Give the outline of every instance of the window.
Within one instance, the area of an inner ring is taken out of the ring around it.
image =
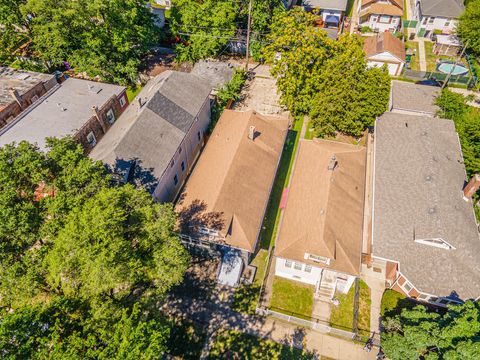
[[[423,20],[422,24],[425,25],[426,25],[428,18],[424,17],[426,18],[423,18]]]
[[[202,140],[201,139],[201,133],[199,132],[197,133],[198,141]]]
[[[383,15],[382,14],[379,18],[379,22],[381,23],[385,23],[387,24],[391,22],[392,18],[391,16]]]
[[[411,284],[407,281],[403,286],[406,291],[408,292],[413,288]]]
[[[430,297],[429,302],[434,302],[432,303],[437,302],[438,298],[436,297]]]
[[[294,265],[294,269],[297,270],[302,270],[302,264],[300,263],[296,263],[295,261]]]
[[[311,273],[312,267],[313,266],[307,265],[306,265],[304,270],[306,271],[304,272]]]
[[[182,150],[181,146],[178,150],[178,154],[181,154],[182,152]]]
[[[93,132],[89,132],[87,136],[87,140],[90,146],[93,147],[96,145],[96,140],[95,136]]]
[[[289,260],[285,260],[285,267],[290,268],[292,267],[292,262]]]
[[[121,107],[124,107],[126,103],[125,98],[125,96],[122,96],[119,100]]]
[[[428,299],[428,295],[424,294],[420,294],[418,297],[418,299],[422,300],[426,300]]]
[[[311,260],[329,265],[330,259],[326,257],[314,255],[312,254],[306,254],[305,258]]]
[[[174,166],[175,162],[175,161],[173,158],[170,164],[171,168]]]
[[[107,121],[111,124],[113,124],[115,120],[115,116],[113,110],[111,109],[109,109],[106,116],[107,117]]]
[[[435,18],[434,17],[430,17],[428,20],[429,25],[430,24],[433,24],[435,20]]]
[[[433,238],[429,239],[416,239],[414,240],[415,242],[420,244],[432,246],[440,248],[447,250],[455,249],[455,247],[454,247],[441,238]]]
[[[451,22],[449,18],[445,23],[444,27],[445,25],[445,27],[449,27]]]
[[[178,183],[178,177],[176,174],[174,177],[174,185],[176,186]]]
[[[451,302],[447,299],[441,299],[440,302],[440,304],[444,304],[445,305]]]
[[[182,161],[181,166],[182,171],[185,171],[185,165],[184,161]]]

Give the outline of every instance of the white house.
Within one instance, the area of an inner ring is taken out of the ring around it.
[[[368,27],[377,32],[391,31],[394,32],[400,30],[401,26],[401,17],[403,14],[403,6],[404,8],[403,0],[359,0],[358,3],[359,27]]]
[[[363,221],[366,153],[365,148],[348,144],[323,140],[307,140],[302,139],[299,144],[297,156],[283,214],[281,218],[275,246],[275,275],[316,286],[316,297],[331,299],[337,291],[346,293],[360,273]]]
[[[403,42],[389,32],[384,32],[365,39],[364,45],[364,49],[367,59],[369,67],[378,66],[376,67],[381,67],[386,64],[390,75],[393,76],[397,76],[401,75],[405,62],[405,48]]]
[[[319,14],[322,18],[323,26],[327,28],[339,28],[343,20],[344,16],[347,6],[348,0],[303,0],[302,4],[306,11],[312,11]]]
[[[465,6],[461,0],[416,0],[414,12],[414,18],[418,21],[416,29],[418,37],[430,37],[436,30],[444,34],[452,34],[456,28],[457,20],[464,10]]]

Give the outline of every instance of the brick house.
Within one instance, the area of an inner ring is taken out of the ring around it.
[[[45,94],[57,85],[57,81],[55,75],[45,74],[19,70],[5,67],[0,67],[0,129],[10,122],[24,110],[37,101]]]
[[[63,137],[69,135],[74,137],[89,152],[105,134],[116,120],[128,106],[128,100],[125,87],[121,86],[78,79],[69,78],[61,84],[56,85],[9,123],[0,130],[0,146],[14,142],[18,143],[23,140],[37,144],[43,151],[46,145],[45,138],[50,137]]]

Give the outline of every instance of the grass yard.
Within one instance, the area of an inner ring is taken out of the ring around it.
[[[236,331],[225,331],[217,336],[216,341],[210,350],[209,359],[235,359],[258,360],[282,359],[283,360],[301,360],[314,359],[314,355],[295,348],[277,343],[271,340],[266,340],[247,334]]]
[[[127,97],[129,101],[129,103],[133,103],[132,102],[142,89],[142,87],[138,85],[135,87],[128,87],[126,91]]]
[[[330,325],[333,327],[348,330],[352,330],[353,325],[354,303],[355,285],[354,283],[347,294],[336,294],[336,298],[341,302],[338,306],[333,306],[330,319]],[[370,289],[364,281],[360,280],[360,295],[359,300],[358,323],[359,334],[370,334],[370,307],[371,303],[370,296]]]
[[[296,119],[293,130],[289,130],[281,158],[272,190],[267,208],[265,217],[260,235],[260,247],[263,249],[269,249],[273,244],[275,237],[279,219],[280,211],[279,206],[282,196],[284,188],[288,186],[288,182],[293,162],[294,156],[298,143],[303,122],[303,117]]]
[[[416,71],[420,71],[419,59],[418,58],[419,54],[418,47],[418,42],[414,41],[406,41],[405,44],[405,49],[411,49],[415,51],[415,55],[411,56],[410,66],[412,70]]]
[[[457,61],[468,67],[467,61],[464,59],[457,59],[456,57],[441,55],[437,55],[433,52],[433,48],[434,46],[433,42],[427,41],[425,41],[425,48],[427,67],[427,71],[430,72],[435,72],[436,70],[437,63],[437,59],[442,60],[453,61]]]
[[[311,120],[309,120],[306,131],[305,135],[305,139],[306,139],[310,140],[314,138],[314,130],[312,130],[313,128],[313,124]]]
[[[232,307],[235,311],[246,314],[254,314],[257,306],[260,288],[262,284],[266,269],[267,261],[268,251],[264,249],[260,249],[250,264],[257,267],[257,269],[254,281],[251,285],[241,285],[235,292]]]
[[[415,305],[412,301],[408,300],[406,296],[395,291],[390,289],[386,289],[382,297],[381,304],[381,309],[380,313],[382,317],[386,316],[391,317],[389,316],[394,316],[399,314],[403,308],[410,308]]]
[[[269,307],[273,310],[297,317],[306,319],[310,319],[313,311],[313,306],[314,286],[308,285],[298,282],[275,276],[272,288],[272,293]]]
[[[347,2],[346,15],[346,16],[351,18],[353,13],[354,0],[348,0]]]

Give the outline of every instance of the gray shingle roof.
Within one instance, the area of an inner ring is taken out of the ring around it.
[[[196,117],[209,97],[211,87],[203,80],[192,74],[170,71],[166,71],[149,82],[138,95],[137,99],[141,99],[142,107],[136,99],[119,118],[89,154],[95,160],[100,160],[111,167],[114,172],[124,175],[129,168],[130,163],[135,159],[137,165],[136,176],[147,189],[153,191],[160,178],[183,140]],[[138,175],[138,169],[142,169],[143,174]]]
[[[208,81],[210,85],[213,89],[217,89],[222,87],[228,82],[232,80],[235,69],[235,67],[233,64],[226,62],[211,60],[201,60],[195,64],[193,68],[191,73],[200,77]]]
[[[391,94],[392,96],[391,101],[392,111],[404,111],[431,115],[435,115],[439,109],[435,104],[436,97],[440,94],[440,88],[432,86],[415,84],[407,82],[394,80],[392,83]]]
[[[385,113],[376,122],[373,252],[375,256],[400,262],[400,270],[412,283],[420,291],[439,296],[449,296],[453,290],[463,299],[480,297],[480,241],[472,205],[464,200],[462,191],[466,178],[458,137],[452,121],[442,119],[392,113]],[[441,238],[456,248],[450,250],[417,243],[414,239]]]
[[[348,1],[346,0],[303,0],[303,6],[304,6],[308,9],[316,8],[319,9],[324,9],[337,10],[344,11],[346,10]]]
[[[422,15],[432,16],[435,17],[458,18],[462,14],[465,9],[464,3],[460,0],[421,0],[421,9]]]

